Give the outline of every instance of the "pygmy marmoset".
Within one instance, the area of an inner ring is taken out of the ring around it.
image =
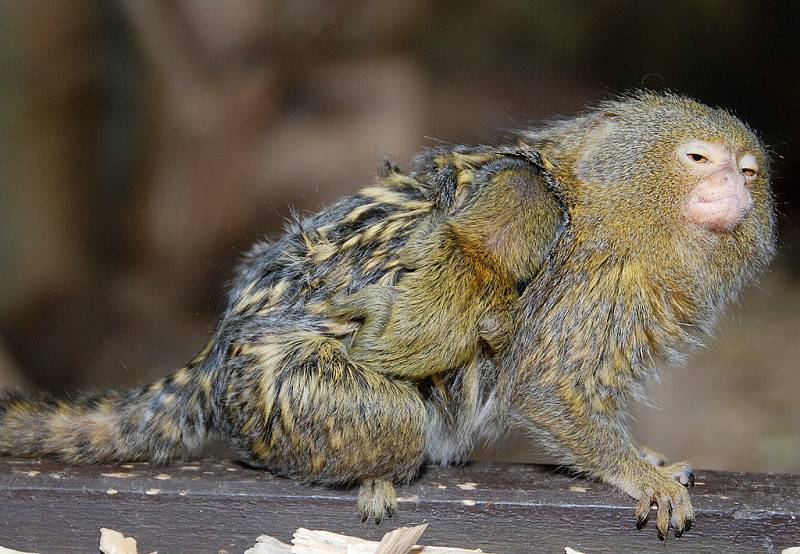
[[[155,384],[128,391],[86,395],[68,400],[8,393],[0,402],[0,453],[30,456],[54,455],[73,462],[151,460],[159,463],[199,447],[211,433],[227,438],[248,462],[288,477],[326,484],[359,483],[358,508],[363,518],[379,519],[397,509],[393,485],[410,482],[426,462],[447,463],[463,459],[477,439],[497,437],[513,426],[534,434],[565,465],[611,484],[637,499],[636,516],[642,525],[657,504],[656,528],[663,538],[671,525],[679,537],[695,518],[686,488],[694,479],[688,463],[659,466],[663,461],[636,444],[626,428],[626,413],[660,363],[672,363],[710,330],[723,309],[773,256],[775,237],[767,152],[753,132],[732,114],[677,95],[642,92],[603,103],[587,113],[519,133],[507,146],[438,148],[422,154],[408,176],[389,163],[375,184],[307,218],[297,218],[277,241],[256,243],[240,265],[221,320],[208,345],[190,364]]]

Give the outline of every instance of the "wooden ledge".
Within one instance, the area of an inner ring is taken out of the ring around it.
[[[44,553],[96,553],[100,527],[109,527],[136,538],[141,552],[242,553],[263,533],[288,542],[297,527],[327,530],[377,540],[388,531],[402,525],[430,523],[424,537],[424,544],[480,548],[491,553],[524,552],[563,553],[566,546],[588,554],[634,552],[777,552],[800,544],[800,475],[751,474],[699,470],[692,497],[697,517],[696,526],[681,538],[658,541],[652,520],[642,531],[634,528],[633,501],[601,483],[572,478],[547,466],[476,463],[463,468],[430,467],[419,481],[399,489],[399,514],[379,525],[360,522],[355,510],[356,489],[331,489],[305,485],[226,461],[206,460],[174,463],[168,466],[133,464],[93,466],[69,466],[50,461],[0,459],[0,546]]]

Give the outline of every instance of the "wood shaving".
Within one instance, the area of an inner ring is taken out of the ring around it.
[[[104,554],[138,554],[136,540],[131,537],[126,537],[121,533],[112,529],[104,528],[100,528],[101,532],[99,550]],[[153,552],[150,554],[157,554],[157,552]]]
[[[403,527],[387,533],[379,543],[345,535],[325,531],[300,528],[295,532],[292,547],[267,535],[258,536],[258,543],[244,554],[482,554],[481,550],[468,550],[451,547],[418,546],[416,542],[427,528],[427,523],[414,527]]]
[[[0,554],[36,554],[38,553],[24,552],[15,550],[7,548],[0,546]]]
[[[413,527],[402,527],[385,534],[374,554],[405,554],[411,550],[424,532],[428,525],[424,524]]]
[[[245,554],[291,554],[292,550],[292,546],[284,543],[268,535],[262,535],[257,538],[257,543],[251,548],[245,551]]]
[[[131,537],[126,537],[121,533],[112,529],[102,528],[99,530],[101,531],[99,550],[105,554],[137,554],[137,545],[136,540]]]

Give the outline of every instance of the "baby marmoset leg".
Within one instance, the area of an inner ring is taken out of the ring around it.
[[[233,363],[238,364],[233,373],[240,375],[228,384],[224,403],[228,422],[237,445],[251,462],[281,475],[326,484],[360,483],[358,507],[363,519],[373,518],[377,521],[397,510],[393,483],[407,483],[417,475],[424,459],[426,411],[418,389],[411,383],[385,375],[350,361],[340,340],[309,331],[295,331],[268,337],[257,344],[243,345]]]

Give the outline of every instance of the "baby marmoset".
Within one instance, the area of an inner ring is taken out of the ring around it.
[[[9,394],[0,401],[0,453],[31,456],[55,455],[74,462],[145,460],[162,462],[199,446],[211,433],[227,438],[248,462],[285,476],[321,483],[359,483],[359,513],[377,520],[397,509],[393,484],[410,482],[426,462],[444,463],[463,458],[479,435],[490,438],[515,425],[535,435],[566,465],[618,487],[637,500],[636,516],[642,525],[655,502],[659,535],[684,533],[695,517],[684,485],[692,483],[691,468],[684,462],[663,467],[628,435],[625,415],[659,361],[673,361],[711,327],[722,310],[768,262],[774,250],[774,223],[766,150],[751,130],[731,114],[676,95],[641,93],[605,103],[582,115],[520,133],[513,144],[497,147],[436,149],[421,156],[409,176],[391,166],[374,185],[290,226],[280,239],[255,245],[239,267],[224,313],[209,344],[190,364],[155,384],[129,391],[96,394],[65,400]]]

